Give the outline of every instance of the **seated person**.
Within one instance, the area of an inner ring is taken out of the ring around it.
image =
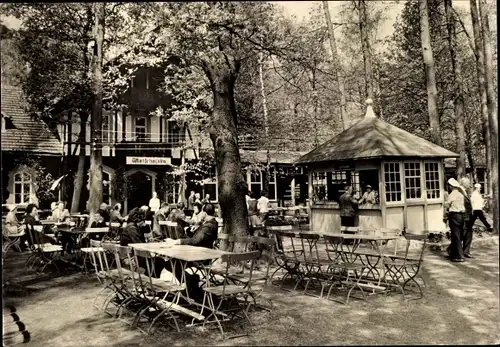
[[[190,219],[186,219],[186,222],[191,225],[190,230],[192,232],[194,232],[199,226],[203,224],[207,215],[205,211],[202,210],[203,208],[201,204],[195,202],[193,205],[193,215]]]
[[[169,215],[167,220],[172,221],[170,222],[175,222],[178,224],[177,227],[176,232],[177,230],[177,235],[184,236],[185,234],[185,229],[188,225],[188,223],[186,220],[186,216],[184,212],[183,211],[184,207],[184,203],[183,202],[179,202],[176,207],[177,208],[173,209]]]
[[[213,248],[213,243],[217,240],[218,232],[218,223],[214,216],[215,212],[215,207],[211,204],[206,204],[205,209],[206,215],[204,223],[200,226],[194,235],[190,238],[183,238],[175,240],[171,239],[167,239],[166,242],[172,245],[190,245],[204,247],[209,248]]]
[[[121,205],[120,203],[116,203],[113,208],[113,209],[110,214],[110,223],[119,223],[121,224],[127,220],[127,216],[123,217],[122,216],[120,211],[122,206]]]
[[[378,196],[377,192],[373,190],[371,185],[367,185],[365,188],[367,189],[359,201],[359,204],[377,204],[378,202]]]
[[[144,222],[144,213],[139,208],[135,208],[129,213],[128,218],[127,225],[124,229],[120,235],[120,245],[126,246],[130,243],[145,243],[144,229],[145,230],[142,226]]]
[[[205,221],[197,230],[193,237],[189,238],[184,238],[175,240],[171,239],[166,239],[167,244],[172,245],[189,245],[209,248],[213,248],[214,243],[217,239],[218,233],[218,224],[214,216],[215,212],[215,207],[211,204],[207,204],[205,207],[206,216]],[[203,292],[199,286],[199,276],[195,274],[190,274],[186,272],[186,284],[188,288],[190,297],[194,299],[201,299],[203,296]],[[182,269],[179,265],[174,270],[175,277],[180,281],[182,274]],[[169,262],[166,270],[171,270]],[[185,266],[189,268],[189,264]]]
[[[51,219],[56,221],[59,222],[69,222],[70,218],[70,214],[68,210],[68,209],[65,208],[65,203],[62,201],[60,201],[56,209],[52,211],[52,214]]]
[[[159,223],[161,221],[166,221],[169,214],[169,208],[168,204],[164,202],[160,205],[160,209],[154,214],[153,221],[153,234],[154,236],[159,238],[163,238],[162,229],[162,228]]]
[[[128,218],[127,225],[124,229],[120,235],[120,246],[127,246],[131,243],[145,243],[146,239],[144,234],[149,232],[149,229],[146,229],[143,227],[145,215],[144,216],[144,211],[138,208],[135,208],[129,213]],[[159,257],[155,257],[154,260],[154,277],[160,277],[161,272],[165,267],[166,262],[163,258]],[[139,266],[144,269],[148,268],[147,267],[143,258],[138,258]]]
[[[25,242],[27,241],[29,246],[33,246],[35,244],[41,244],[48,243],[55,244],[56,242],[51,238],[46,236],[41,232],[34,229],[34,225],[41,225],[38,215],[38,209],[35,204],[29,204],[26,208],[26,212],[23,224],[25,224],[25,234],[21,238],[21,244],[20,246],[23,251],[25,248]]]
[[[9,236],[14,236],[19,234],[23,232],[22,227],[20,222],[19,222],[15,213],[16,213],[18,206],[16,205],[10,205],[9,207],[10,209],[6,217],[5,222],[5,229],[3,230],[3,234],[8,237]]]
[[[108,205],[105,203],[101,203],[99,208],[97,212],[102,218],[103,223],[110,222],[110,211]]]

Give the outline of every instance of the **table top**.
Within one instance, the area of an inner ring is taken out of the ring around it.
[[[226,254],[230,254],[231,252],[222,251],[220,250],[194,246],[186,245],[179,245],[169,246],[165,243],[163,243],[165,246],[158,244],[162,244],[162,242],[152,242],[154,243],[138,244],[129,244],[130,247],[135,247],[141,249],[146,249],[159,255],[191,262],[217,259]],[[143,246],[145,245],[152,245],[150,246]]]
[[[351,239],[368,240],[375,241],[394,240],[400,238],[400,237],[401,236],[392,234],[390,235],[363,234],[360,233],[356,234],[351,234],[331,233],[331,234],[316,232],[312,233],[317,234],[323,236],[332,236],[341,237],[345,239]]]
[[[141,250],[154,251],[162,249],[171,247],[165,242],[150,242],[146,243],[131,243],[127,246],[134,248],[141,249]]]
[[[43,225],[53,225],[57,223],[57,221],[53,220],[40,220],[40,223]]]

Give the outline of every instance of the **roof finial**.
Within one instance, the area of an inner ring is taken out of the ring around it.
[[[376,116],[374,112],[372,107],[373,101],[371,98],[368,98],[366,101],[367,107],[366,111],[365,118],[376,118]]]

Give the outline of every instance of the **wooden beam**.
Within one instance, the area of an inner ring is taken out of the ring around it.
[[[401,186],[401,196],[403,203],[403,221],[404,229],[406,230],[408,226],[407,219],[407,213],[408,205],[406,197],[406,188],[404,170],[404,161],[399,161]]]
[[[428,212],[427,208],[428,208],[427,194],[425,182],[425,163],[422,159],[420,162],[420,169],[421,187],[422,187],[421,191],[423,195],[424,202],[423,209],[423,218],[424,230],[428,230]]]
[[[379,176],[379,198],[381,211],[382,221],[382,227],[385,228],[387,227],[386,214],[386,201],[385,182],[385,178],[384,163],[383,159],[380,163]]]

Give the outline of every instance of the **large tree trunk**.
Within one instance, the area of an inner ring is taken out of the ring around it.
[[[452,5],[452,0],[445,0],[445,9],[447,20],[448,38],[450,49],[450,55],[454,76],[454,103],[455,121],[456,143],[456,152],[460,155],[456,162],[457,170],[457,179],[466,176],[465,145],[464,107],[463,88],[463,82],[460,64],[457,58],[457,42],[455,20]]]
[[[434,144],[442,145],[439,116],[437,109],[437,93],[435,73],[433,52],[431,42],[429,23],[429,16],[427,0],[419,0],[420,27],[422,51],[425,70],[427,93],[427,99],[430,129]]]
[[[218,190],[218,198],[224,224],[224,232],[229,234],[242,235],[248,235],[248,213],[245,199],[245,195],[248,189],[242,173],[237,134],[236,122],[237,118],[234,97],[234,87],[239,67],[237,63],[232,67],[220,64],[216,66],[206,62],[203,67],[206,74],[210,81],[213,94],[213,107],[211,124],[209,131],[214,148],[217,168]],[[222,244],[223,249],[228,245]],[[237,244],[236,250],[240,250]]]
[[[261,89],[262,103],[264,120],[265,132],[266,156],[266,168],[264,184],[265,190],[268,195],[269,191],[270,171],[270,154],[269,147],[270,143],[269,136],[269,127],[267,105],[267,100],[265,92],[265,88],[263,74],[263,67],[264,61],[263,54],[262,51],[259,55],[259,77]]]
[[[90,161],[90,187],[88,209],[92,216],[98,209],[103,197],[102,174],[102,106],[103,94],[102,67],[104,31],[104,3],[94,3],[95,17],[95,27],[94,32],[95,44],[93,62],[93,88],[94,98],[92,108],[92,117],[91,121],[92,129],[92,136],[93,142]]]
[[[71,213],[79,213],[79,208],[80,200],[84,182],[85,175],[86,147],[85,141],[86,139],[86,127],[87,117],[88,117],[86,112],[80,112],[80,128],[79,139],[80,145],[79,155],[78,166],[76,174],[74,181],[73,193],[71,207]]]
[[[369,39],[368,35],[367,22],[367,12],[365,0],[359,0],[359,25],[361,38],[363,57],[364,62],[365,78],[365,91],[367,99],[374,99],[373,86],[373,72],[371,55]]]
[[[339,60],[338,55],[332,22],[328,4],[328,1],[323,1],[323,6],[327,25],[329,34],[329,38],[331,51],[334,74],[338,85],[340,100],[340,119],[342,126],[342,130],[345,130],[347,127],[347,119],[345,89],[343,70]]]
[[[479,89],[480,93],[481,111],[483,127],[483,135],[485,148],[486,164],[487,169],[486,172],[486,180],[489,190],[491,186],[490,172],[491,164],[491,157],[490,153],[491,141],[489,130],[488,109],[486,83],[484,61],[484,48],[478,11],[476,0],[470,0],[471,15],[472,19],[475,50],[476,66]]]
[[[493,59],[491,39],[491,34],[489,26],[489,11],[485,0],[479,0],[479,11],[481,19],[484,49],[485,74],[486,80],[489,121],[488,123],[491,142],[491,147],[490,151],[491,163],[490,173],[492,197],[491,202],[491,212],[493,216],[493,225],[494,229],[498,234],[499,228],[499,207],[498,174],[498,128],[497,103],[493,79]]]

